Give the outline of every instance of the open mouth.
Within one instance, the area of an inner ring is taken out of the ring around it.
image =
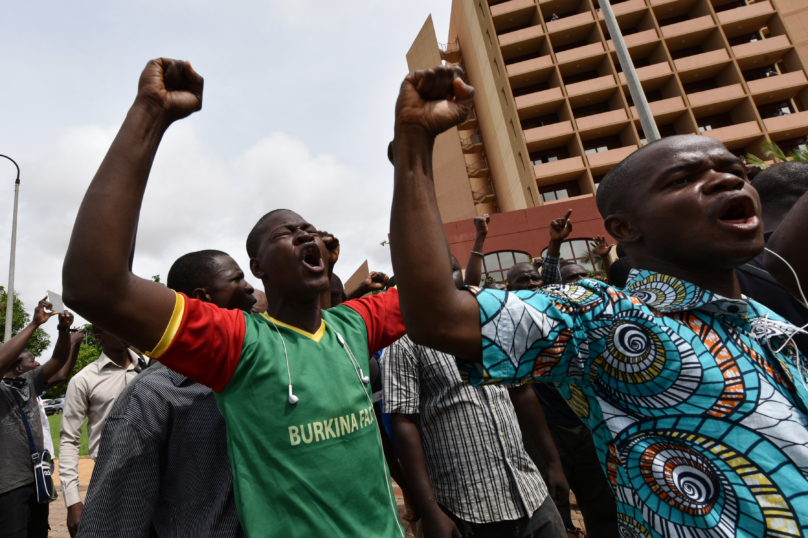
[[[755,229],[759,224],[759,219],[755,213],[754,206],[752,200],[747,197],[738,197],[727,204],[718,220],[737,229]]]
[[[312,271],[321,271],[324,269],[324,265],[320,250],[317,245],[312,243],[303,247],[301,251],[303,264]]]

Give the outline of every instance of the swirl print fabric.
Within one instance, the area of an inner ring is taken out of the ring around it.
[[[592,429],[600,460],[616,496],[621,534],[627,537],[803,537],[808,531],[808,396],[804,361],[788,338],[795,328],[755,301],[727,299],[689,283],[655,272],[634,270],[624,292],[594,280],[513,293],[472,289],[480,306],[483,338],[483,365],[457,361],[462,377],[475,385],[531,381],[554,382],[573,410]]]

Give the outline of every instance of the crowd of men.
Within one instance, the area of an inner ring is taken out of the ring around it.
[[[141,203],[160,138],[171,123],[201,109],[203,81],[188,62],[161,59],[150,62],[141,76],[137,97],[80,206],[63,269],[64,302],[90,322],[104,353],[70,379],[60,434],[59,473],[71,537],[405,536],[390,477],[402,488],[410,526],[419,537],[583,537],[571,518],[570,491],[574,492],[591,537],[800,536],[808,532],[808,389],[804,356],[808,318],[803,286],[808,283],[808,258],[800,240],[808,226],[808,163],[783,163],[753,171],[712,137],[676,136],[648,144],[625,159],[601,181],[596,200],[610,237],[593,237],[591,249],[602,260],[602,275],[559,258],[573,227],[572,211],[550,222],[546,256],[509,267],[505,283],[483,278],[482,260],[491,219],[485,214],[474,219],[477,235],[464,271],[449,249],[433,190],[431,152],[435,136],[465,119],[475,92],[450,65],[407,75],[396,104],[395,135],[387,153],[396,170],[390,233],[394,278],[371,272],[356,290],[346,290],[333,270],[340,256],[340,241],[289,209],[273,209],[260,218],[245,239],[251,274],[263,284],[257,291],[230,255],[213,249],[185,254],[171,265],[166,287],[131,273]],[[45,537],[48,532],[48,500],[38,496],[31,453],[53,448],[39,395],[71,374],[83,339],[69,312],[57,312],[43,299],[29,324],[0,348],[0,459],[0,537]],[[41,366],[25,348],[35,329],[58,314],[58,336],[51,359]],[[78,484],[79,444],[84,421],[95,466],[83,501]]]

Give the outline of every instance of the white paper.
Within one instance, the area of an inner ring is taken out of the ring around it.
[[[64,313],[65,309],[62,299],[61,295],[54,292],[48,290],[47,295],[48,293],[48,301],[52,304],[53,308],[52,311],[55,312]]]

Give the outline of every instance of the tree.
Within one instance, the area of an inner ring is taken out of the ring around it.
[[[66,380],[52,387],[48,392],[48,397],[52,398],[63,396],[66,392],[69,381],[79,372],[85,367],[99,358],[102,351],[100,343],[95,338],[92,331],[92,325],[88,324],[83,327],[85,335],[76,363],[73,369]]]
[[[768,141],[761,143],[761,149],[765,156],[775,160],[775,164],[779,162],[785,162],[789,161],[804,162],[808,163],[808,150],[799,147],[793,150],[787,155],[783,151],[775,142]],[[764,160],[749,153],[746,157],[747,164],[758,166],[762,169],[770,167]]]
[[[13,295],[12,336],[13,336],[30,323],[31,317],[25,310],[24,305],[19,298],[19,294],[16,291]],[[26,346],[26,350],[30,351],[34,356],[39,357],[50,346],[50,336],[40,327],[36,330]],[[3,335],[6,321],[7,295],[5,288],[0,285],[0,329]]]

